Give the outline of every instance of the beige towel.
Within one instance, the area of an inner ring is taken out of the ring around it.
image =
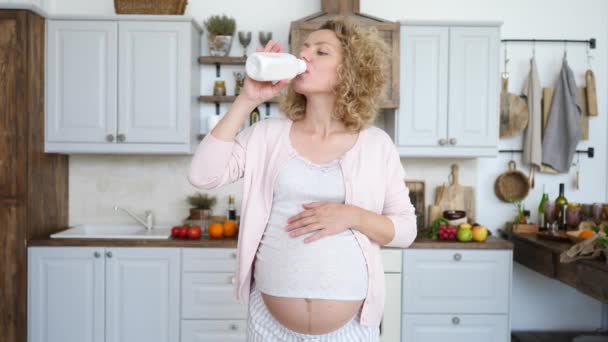
[[[523,150],[523,163],[540,169],[542,162],[542,111],[541,104],[542,94],[536,62],[533,56],[530,60],[530,71],[524,85],[523,94],[527,99],[529,117],[527,126],[524,137]]]

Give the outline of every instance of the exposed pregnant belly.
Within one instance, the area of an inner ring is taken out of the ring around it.
[[[300,333],[313,334],[325,334],[336,330],[348,323],[360,310],[363,300],[338,300],[297,298],[279,297],[261,293],[263,299],[268,310],[277,321],[289,329]]]
[[[348,230],[341,233],[323,238],[309,244],[302,242],[307,233],[300,237],[283,239],[285,233],[272,229],[265,234],[257,253],[254,274],[256,285],[268,310],[276,320],[286,327],[297,332],[312,334],[324,334],[338,329],[350,321],[359,311],[367,293],[368,278],[366,261],[352,231]]]

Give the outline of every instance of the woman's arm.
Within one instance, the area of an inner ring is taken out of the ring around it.
[[[242,177],[244,173],[245,156],[247,143],[253,131],[253,125],[239,133],[239,129],[254,108],[278,94],[288,82],[284,80],[274,85],[270,82],[258,82],[246,77],[244,85],[240,94],[225,115],[217,124],[210,133],[206,135],[199,145],[193,157],[187,179],[193,186],[203,189],[213,189],[228,183],[234,182]],[[270,40],[263,51],[270,52],[282,52],[280,43]],[[262,51],[259,47],[257,51]]]

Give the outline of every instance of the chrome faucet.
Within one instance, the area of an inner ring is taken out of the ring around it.
[[[124,208],[114,205],[114,209],[115,211],[122,210],[135,219],[143,225],[144,225],[147,230],[149,230],[153,229],[154,219],[153,213],[147,209],[144,213],[145,217],[145,221],[139,217],[128,210]]]

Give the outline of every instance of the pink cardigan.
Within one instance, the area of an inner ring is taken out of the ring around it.
[[[190,184],[201,189],[214,189],[244,177],[244,184],[238,241],[236,285],[236,298],[243,303],[248,303],[254,258],[271,211],[274,182],[281,168],[294,154],[287,146],[292,121],[286,117],[265,119],[241,131],[234,141],[223,141],[209,134],[202,140],[193,157],[188,177]],[[405,248],[413,242],[416,236],[416,218],[404,180],[404,171],[397,151],[390,137],[381,129],[371,126],[362,130],[354,146],[340,159],[346,190],[345,203],[354,205],[388,217],[393,223],[395,230],[394,238],[385,246]],[[367,264],[369,279],[367,296],[363,304],[360,321],[362,325],[373,326],[379,325],[383,315],[385,296],[384,274],[379,244],[358,231],[353,230],[361,247]]]

